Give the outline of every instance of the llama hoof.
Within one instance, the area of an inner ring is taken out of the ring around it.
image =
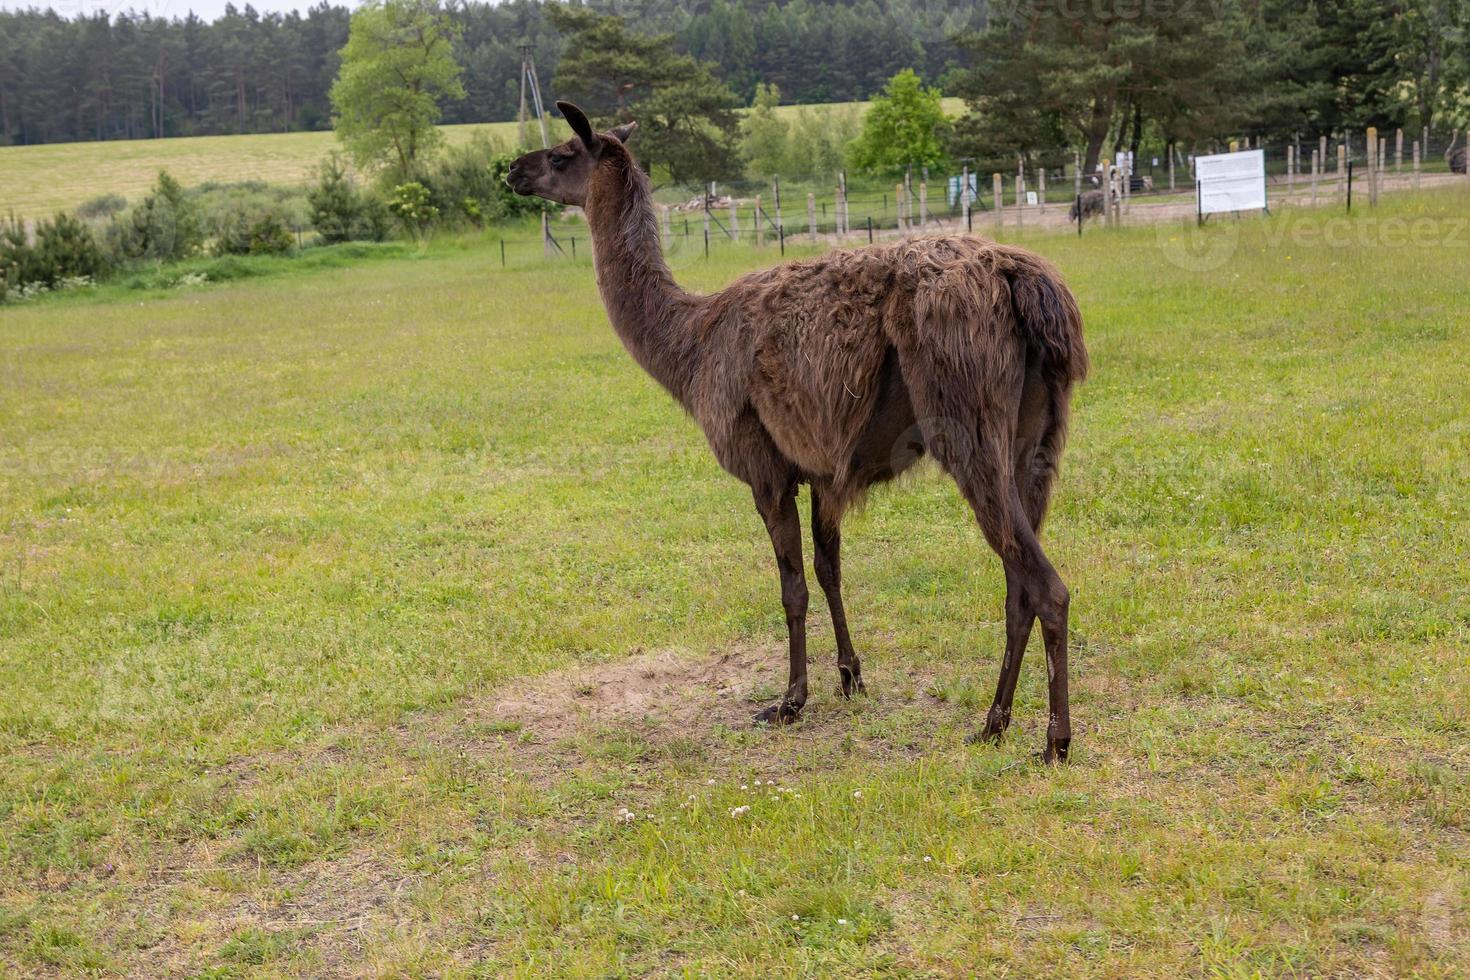
[[[1057,765],[1067,763],[1070,738],[1048,738],[1045,751],[1040,755],[1041,762],[1048,765]]]
[[[999,745],[1004,737],[1004,729],[987,723],[983,728],[970,734],[966,739],[967,743],[979,745]]]
[[[794,723],[799,719],[800,709],[784,702],[767,707],[753,716],[753,723],[758,726],[780,726]]]
[[[971,735],[968,740],[974,744],[999,744],[1002,740],[1009,724],[1010,719],[1008,714],[993,709],[988,715],[985,726],[978,732]]]
[[[860,674],[845,667],[840,667],[841,685],[841,694],[846,699],[850,699],[856,694],[867,694],[866,690]]]

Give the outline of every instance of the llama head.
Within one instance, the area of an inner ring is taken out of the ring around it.
[[[598,165],[605,160],[628,155],[623,145],[636,127],[636,122],[626,123],[600,134],[594,132],[585,114],[571,102],[558,101],[556,105],[573,129],[576,137],[549,149],[527,153],[512,163],[506,179],[508,184],[516,193],[527,196],[537,196],[563,204],[580,206],[585,204],[589,182]]]

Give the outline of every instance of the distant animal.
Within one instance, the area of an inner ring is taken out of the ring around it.
[[[835,632],[841,692],[849,697],[864,690],[860,661],[853,647],[841,595],[840,528],[843,514],[872,484],[892,479],[928,452],[953,477],[1006,571],[1006,646],[997,691],[978,739],[1000,740],[1007,727],[1021,661],[1034,621],[1040,620],[1047,658],[1049,717],[1044,759],[1064,762],[1071,738],[1067,661],[1069,592],[1037,541],[1065,440],[1071,389],[1089,370],[1079,308],[1054,266],[1026,250],[969,237],[917,238],[829,254],[749,273],[714,295],[691,295],[676,284],[663,258],[649,181],[627,147],[633,122],[598,133],[575,104],[557,102],[576,137],[514,161],[506,178],[514,191],[584,208],[592,240],[597,283],[613,327],[635,360],[697,420],[721,466],[749,485],[775,551],[788,632],[789,684],[779,701],[756,714],[757,723],[796,721],[808,698],[806,616],[808,605],[797,498],[799,484],[809,485],[815,572],[828,601]]]
[[[1069,220],[1076,222],[1079,218],[1079,213],[1084,219],[1103,215],[1107,193],[1100,189],[1083,192],[1079,197],[1074,199],[1068,213]]]
[[[1470,132],[1466,133],[1466,145],[1456,148],[1452,144],[1450,148],[1446,150],[1445,156],[1447,164],[1452,172],[1462,174],[1466,172],[1467,160],[1467,151],[1470,151]]]

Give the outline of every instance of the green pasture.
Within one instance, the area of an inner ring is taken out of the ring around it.
[[[0,310],[0,975],[187,976],[1464,976],[1470,950],[1470,416],[1466,404],[1470,196],[1456,189],[1391,196],[1376,210],[1027,238],[1062,267],[1084,310],[1095,373],[1076,395],[1073,433],[1044,542],[1072,591],[1073,762],[1043,768],[1045,670],[1033,640],[1005,745],[966,745],[990,698],[1004,641],[1001,570],[947,478],[932,468],[878,493],[845,526],[846,601],[871,697],[840,701],[826,607],[812,587],[813,699],[800,726],[765,732],[744,720],[784,684],[784,622],[769,543],[745,488],[718,470],[697,428],[629,359],[605,321],[589,262],[521,257],[502,270],[494,237],[232,265],[237,280],[189,288],[162,274]],[[79,147],[0,150],[0,168],[26,158],[38,211],[70,204],[165,164],[185,179],[219,178],[205,141],[170,140],[102,173],[44,164]],[[674,257],[684,284],[714,290],[776,252],[726,246]],[[298,178],[330,143],[320,134],[218,140],[226,157],[248,144]]]

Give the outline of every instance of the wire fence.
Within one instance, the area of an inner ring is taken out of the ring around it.
[[[909,234],[979,232],[992,235],[1074,227],[1079,235],[1092,223],[1105,227],[1196,215],[1195,156],[1160,148],[1157,154],[1122,154],[1085,173],[1075,153],[1072,165],[1029,168],[1023,159],[1008,173],[913,173],[849,179],[845,173],[774,178],[770,181],[711,182],[694,198],[658,204],[665,254],[690,261],[731,245],[785,250],[843,243],[862,244]],[[1270,206],[1372,206],[1380,193],[1437,185],[1465,175],[1465,139],[1458,132],[1412,138],[1402,130],[1387,134],[1366,131],[1265,146],[1244,140],[1208,149],[1221,152],[1248,149],[1262,151]],[[544,220],[540,238],[501,238],[501,263],[506,266],[536,259],[591,258],[590,240],[584,223]]]

